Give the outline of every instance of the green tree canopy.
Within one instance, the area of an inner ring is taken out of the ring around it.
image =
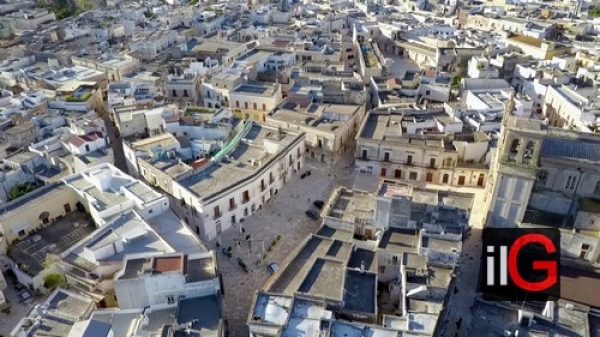
[[[10,201],[11,201],[25,195],[30,192],[36,189],[37,188],[36,184],[28,182],[27,183],[19,184],[13,186],[8,195],[9,202]]]
[[[48,289],[53,290],[57,288],[63,283],[64,279],[62,275],[57,273],[50,273],[44,277],[44,287]]]

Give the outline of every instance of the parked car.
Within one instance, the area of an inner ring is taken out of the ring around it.
[[[24,289],[20,291],[18,296],[19,300],[19,302],[25,303],[29,303],[33,301],[34,299],[34,298],[30,291],[26,289]]]
[[[308,210],[305,212],[306,216],[313,220],[318,220],[319,218],[319,212],[311,209],[312,210]]]
[[[267,267],[271,275],[278,271],[278,264],[273,262],[267,265]]]
[[[325,202],[321,200],[317,200],[313,202],[313,204],[316,208],[321,209],[323,208],[325,203],[323,203]]]

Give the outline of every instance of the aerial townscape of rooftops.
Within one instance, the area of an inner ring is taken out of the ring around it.
[[[0,0],[0,337],[600,337],[600,208],[600,1],[596,0],[206,0]],[[560,234],[559,292],[544,301],[519,298],[493,302],[482,292],[484,231],[491,228],[505,234],[518,228],[529,231],[551,230]]]

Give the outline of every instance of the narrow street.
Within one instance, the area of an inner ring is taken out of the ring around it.
[[[438,331],[437,337],[468,337],[468,328],[471,323],[472,315],[471,308],[473,307],[477,293],[477,283],[479,279],[479,274],[481,250],[481,240],[482,228],[473,228],[469,237],[463,242],[463,252],[462,265],[458,268],[455,285],[456,290],[452,289],[449,290],[452,294],[440,318],[444,323]]]
[[[115,127],[110,119],[108,114],[103,114],[101,117],[103,120],[106,127],[110,143],[110,147],[113,149],[114,161],[114,165],[122,171],[128,173],[122,142],[120,138],[117,138],[116,134]]]
[[[451,294],[447,303],[440,317],[441,322],[435,336],[438,337],[468,337],[472,318],[472,307],[474,306],[477,293],[479,277],[481,253],[481,244],[484,216],[484,209],[480,206],[484,204],[484,190],[479,188],[460,187],[452,189],[457,192],[468,193],[472,193],[474,197],[473,207],[470,213],[469,225],[471,226],[471,231],[468,237],[463,243],[461,265],[457,268],[455,281],[453,282],[454,288],[449,289]],[[434,186],[427,186],[431,188]]]

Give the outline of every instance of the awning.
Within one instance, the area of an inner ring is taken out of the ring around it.
[[[27,221],[24,222],[12,228],[12,232],[16,234],[21,231],[29,227],[30,225],[31,224]]]

